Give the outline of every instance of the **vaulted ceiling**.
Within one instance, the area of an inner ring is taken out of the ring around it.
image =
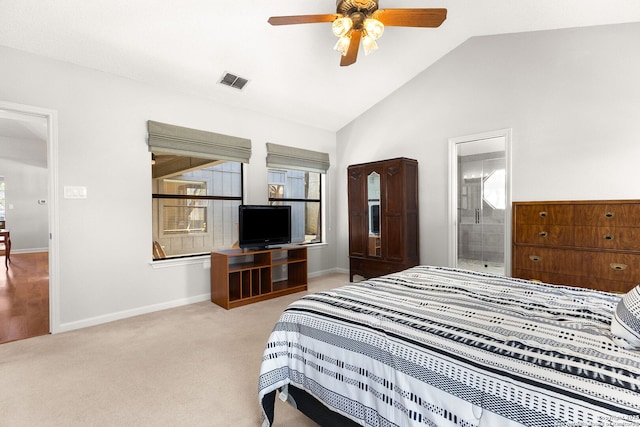
[[[336,40],[329,23],[277,26],[267,24],[269,16],[335,13],[335,0],[252,0],[236,1],[204,0],[120,0],[98,1],[76,0],[0,0],[0,44],[9,47],[126,77],[153,85],[205,97],[229,105],[263,112],[301,123],[333,131],[338,130],[469,38],[476,36],[640,21],[640,1],[634,0],[380,0],[380,8],[448,8],[448,17],[439,29],[388,27],[378,42],[379,50],[365,57],[361,50],[357,63],[348,67],[339,67],[339,54],[332,49]],[[217,83],[226,72],[248,79],[248,83],[241,91]]]

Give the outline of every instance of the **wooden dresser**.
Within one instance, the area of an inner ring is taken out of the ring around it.
[[[514,202],[512,212],[512,236],[513,240],[512,255],[512,277],[541,280],[545,282],[578,286],[612,292],[626,292],[640,283],[640,200],[606,200],[597,201]]]

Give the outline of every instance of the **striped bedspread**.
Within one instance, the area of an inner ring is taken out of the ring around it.
[[[620,296],[586,289],[556,286],[455,269],[421,266],[398,273],[306,296],[288,307],[275,326],[264,351],[259,382],[259,399],[277,388],[285,398],[288,384],[303,389],[332,409],[363,426],[528,426],[543,427],[640,426],[640,352],[618,348],[611,339],[610,320]],[[265,414],[274,409],[262,407]]]

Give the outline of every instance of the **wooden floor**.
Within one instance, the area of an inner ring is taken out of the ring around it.
[[[48,255],[47,251],[38,253],[12,254],[8,270],[5,270],[4,256],[0,256],[0,344],[6,342],[13,341],[49,333],[49,288]]]

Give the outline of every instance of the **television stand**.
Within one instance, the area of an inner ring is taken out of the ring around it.
[[[282,249],[282,247],[280,246],[263,246],[261,247],[252,247],[246,248],[244,249],[250,252],[261,251],[262,251],[274,249]]]
[[[284,246],[279,248],[257,249],[236,249],[211,252],[211,301],[216,304],[226,309],[233,308],[293,293],[307,290],[307,246]]]

